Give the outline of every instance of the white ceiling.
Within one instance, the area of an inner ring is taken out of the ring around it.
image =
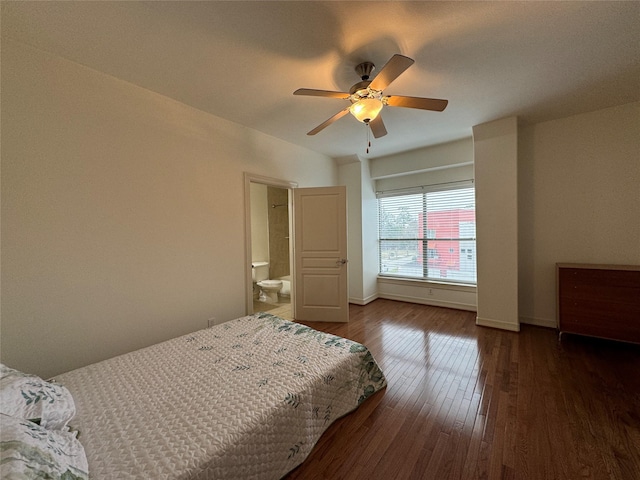
[[[313,137],[305,133],[348,105],[346,100],[293,96],[292,92],[299,87],[346,91],[359,80],[353,68],[362,61],[373,61],[379,70],[395,52],[414,58],[416,63],[386,89],[384,93],[449,99],[449,106],[441,113],[386,106],[382,113],[389,135],[374,140],[370,156],[382,156],[470,136],[473,125],[516,114],[523,123],[537,122],[640,100],[640,2],[312,2],[237,2],[2,2],[2,36],[9,37],[156,92],[212,114],[333,157],[364,155],[367,128],[348,115]]]

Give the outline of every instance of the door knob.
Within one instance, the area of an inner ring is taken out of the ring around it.
[[[336,261],[336,265],[339,266],[346,264],[348,261],[347,259],[341,258],[343,259],[339,259]]]

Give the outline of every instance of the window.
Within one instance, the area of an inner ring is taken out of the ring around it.
[[[475,196],[472,184],[465,182],[465,185],[446,188],[423,187],[419,189],[378,193],[379,247],[379,275],[434,280],[442,282],[476,284]]]

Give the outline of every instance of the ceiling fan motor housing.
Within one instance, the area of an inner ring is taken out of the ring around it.
[[[358,64],[355,68],[356,72],[360,78],[364,81],[369,79],[372,71],[375,69],[375,65],[371,62],[365,62]]]
[[[367,97],[368,88],[372,81],[368,81],[364,80],[366,81],[362,81],[355,84],[350,88],[349,92],[352,96],[358,94],[362,97]]]
[[[364,62],[359,64],[355,67],[356,73],[361,77],[361,81],[355,84],[350,88],[349,92],[352,97],[354,97],[356,93],[358,97],[363,98],[367,98],[369,97],[367,89],[371,83],[369,80],[371,72],[375,69],[375,65],[371,62]],[[352,104],[360,98],[351,99]]]

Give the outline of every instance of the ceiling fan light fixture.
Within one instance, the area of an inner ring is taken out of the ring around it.
[[[359,121],[363,123],[367,123],[375,119],[378,115],[383,107],[383,102],[377,98],[362,98],[351,105],[349,109],[350,113]]]
[[[362,80],[351,86],[348,92],[341,92],[302,88],[294,91],[294,95],[302,95],[350,100],[351,105],[344,108],[324,122],[307,133],[307,135],[314,135],[341,118],[350,113],[359,121],[366,124],[370,127],[367,131],[372,133],[376,139],[387,134],[380,112],[384,106],[409,108],[442,112],[447,105],[448,100],[417,97],[400,96],[396,95],[388,96],[383,95],[383,91],[399,76],[414,63],[414,59],[395,53],[373,80],[369,80],[371,73],[375,67],[372,62],[365,62],[356,66],[356,71]]]

